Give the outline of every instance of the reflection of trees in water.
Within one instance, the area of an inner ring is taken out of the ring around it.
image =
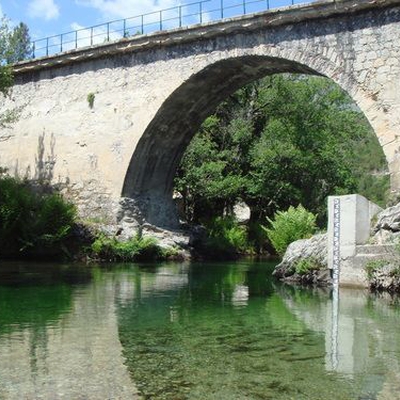
[[[151,293],[146,291],[144,283],[148,278],[145,272],[134,277],[142,283],[135,283],[142,291],[142,295],[136,295],[118,302],[119,334],[128,366],[135,382],[146,399],[216,399],[263,398],[286,399],[325,398],[348,399],[354,395],[351,385],[332,374],[326,373],[324,364],[325,350],[324,335],[308,329],[305,323],[293,315],[279,295],[274,294],[269,272],[260,263],[259,267],[250,264],[193,265],[188,269],[188,284],[174,287],[165,282],[165,286]],[[238,303],[236,297],[238,287],[245,288],[248,296],[245,301]]]
[[[73,285],[87,283],[91,280],[90,270],[76,267],[47,264],[21,263],[1,263],[0,268],[0,337],[14,333],[18,336],[27,338],[30,370],[33,380],[39,372],[47,374],[48,338],[48,327],[59,321],[60,317],[71,309],[73,296]]]
[[[24,327],[32,327],[33,337],[41,336],[41,328],[52,322],[57,321],[61,315],[69,310],[72,303],[73,285],[89,283],[91,279],[90,269],[69,266],[61,267],[50,264],[10,263],[1,263],[0,268],[0,334],[9,333]]]

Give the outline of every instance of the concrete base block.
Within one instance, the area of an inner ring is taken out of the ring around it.
[[[365,271],[365,263],[369,256],[358,256],[358,253],[366,252],[371,255],[378,249],[366,247],[370,236],[371,224],[372,218],[383,209],[362,196],[357,194],[342,196],[332,196],[328,198],[328,267],[332,269],[338,276],[338,283],[342,286],[368,286],[367,277]],[[385,249],[379,249],[382,255]]]

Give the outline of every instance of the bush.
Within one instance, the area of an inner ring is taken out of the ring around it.
[[[365,269],[367,276],[368,279],[371,280],[376,272],[381,269],[386,265],[388,265],[388,261],[384,260],[371,260],[367,262],[365,266]]]
[[[284,254],[289,244],[297,240],[311,237],[316,230],[316,220],[317,216],[305,209],[302,205],[298,205],[297,209],[291,206],[287,211],[279,211],[275,213],[273,221],[268,218],[268,222],[270,223],[270,228],[263,226],[262,227],[275,250],[281,256]]]
[[[224,241],[235,249],[240,252],[245,252],[248,247],[247,236],[247,232],[245,227],[238,224],[238,222],[232,217],[224,217],[226,218],[217,217],[210,222],[208,226],[209,232],[210,237]]]
[[[236,258],[239,253],[244,253],[250,250],[249,248],[246,228],[238,224],[236,220],[232,217],[218,217],[205,224],[208,231],[208,237],[205,243],[200,249],[203,257],[211,259],[220,260]]]
[[[91,246],[91,251],[93,257],[108,261],[154,261],[162,258],[166,258],[167,252],[164,253],[163,249],[158,245],[156,239],[148,237],[144,237],[138,234],[125,242],[118,241],[116,238],[112,238],[101,235],[95,240]]]
[[[64,201],[62,197],[58,194],[42,194],[38,193],[31,188],[28,183],[9,176],[4,176],[0,178],[0,246],[2,250],[2,254],[12,255],[14,253],[22,253],[27,250],[31,250],[36,247],[45,246],[59,246],[63,240],[67,237],[74,223],[76,216],[76,210],[74,206]]]
[[[322,268],[321,264],[318,261],[311,257],[307,258],[305,258],[298,261],[295,265],[295,273],[300,274],[298,275],[303,275],[307,274],[312,271],[317,270]]]

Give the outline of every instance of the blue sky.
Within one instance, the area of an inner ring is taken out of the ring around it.
[[[46,37],[80,29],[113,20],[126,18],[167,8],[176,7],[175,9],[165,13],[163,17],[171,20],[162,27],[176,27],[178,23],[178,6],[182,5],[182,15],[193,15],[183,20],[183,26],[198,22],[193,14],[198,13],[199,5],[186,5],[197,0],[0,0],[0,12],[10,19],[12,23],[24,22],[28,25],[32,41]],[[204,13],[203,19],[219,19],[220,15],[218,11],[212,11],[220,8],[221,0],[208,0],[203,3],[203,10],[210,11]],[[243,13],[243,0],[223,0],[226,8],[225,16],[236,15]],[[247,0],[246,12],[258,11],[266,8],[267,0]],[[110,34],[110,39],[117,39],[123,35],[123,27],[122,23],[111,24],[111,30],[119,31]],[[154,22],[159,18],[158,14],[146,17],[147,29],[152,31],[157,30],[158,24]],[[90,44],[88,42],[89,30],[79,32],[79,46]],[[131,30],[131,34],[140,30],[140,19],[131,19],[128,24]],[[99,27],[96,31],[98,35],[97,42],[104,41],[105,27]],[[288,4],[291,0],[271,0],[272,5]],[[75,37],[71,36],[70,46],[74,45]],[[54,46],[58,46],[57,39],[52,39]],[[69,42],[68,36],[62,40]]]

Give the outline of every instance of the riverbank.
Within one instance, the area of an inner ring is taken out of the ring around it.
[[[358,260],[363,264],[356,270],[364,276],[360,280],[365,279],[370,290],[375,291],[387,291],[391,293],[400,293],[400,203],[382,211],[373,219],[370,229],[370,236],[367,242],[363,247],[364,255]],[[289,283],[322,286],[332,286],[332,274],[328,266],[328,239],[327,234],[318,234],[308,239],[304,239],[291,243],[288,247],[281,262],[276,266],[273,275],[280,280]]]

